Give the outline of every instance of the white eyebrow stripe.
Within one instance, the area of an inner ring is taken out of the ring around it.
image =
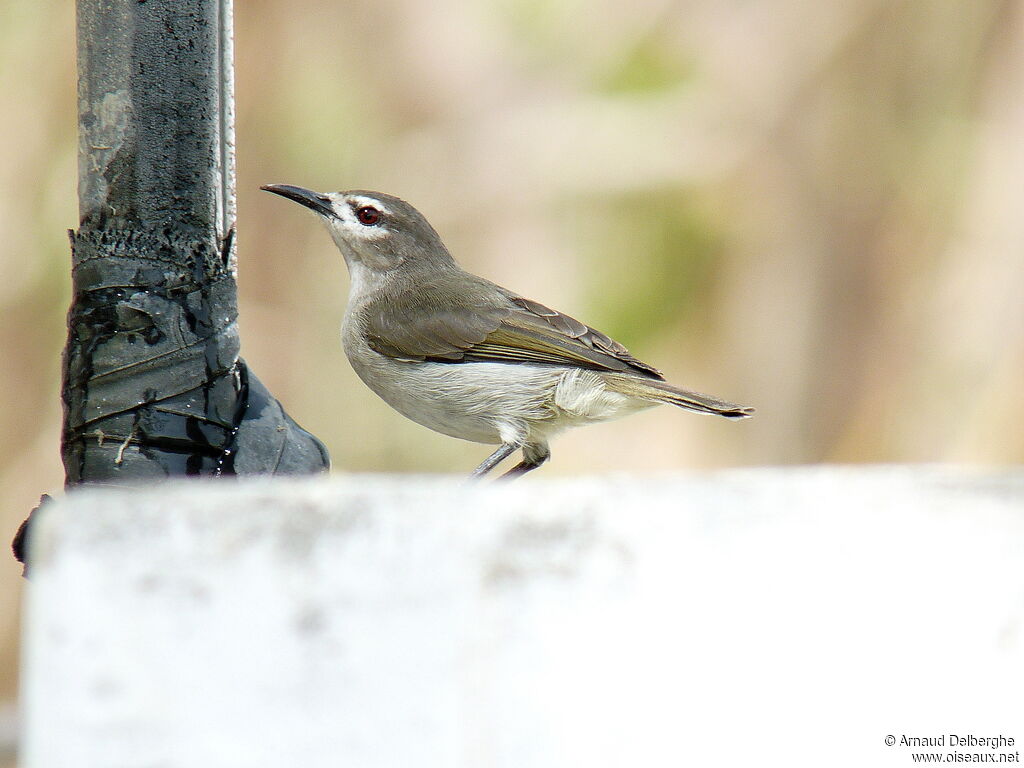
[[[357,207],[368,206],[374,207],[383,213],[388,214],[392,212],[380,201],[373,198],[362,196],[352,196],[350,199]]]

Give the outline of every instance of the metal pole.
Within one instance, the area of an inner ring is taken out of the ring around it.
[[[62,451],[68,485],[87,482],[115,484],[179,475],[262,474],[323,471],[330,464],[325,447],[313,436],[297,426],[239,358],[236,293],[231,0],[78,0],[79,229],[73,233],[73,291],[63,389],[65,419]]]
[[[73,234],[73,293],[64,374],[65,419],[63,453],[67,483],[136,481],[178,475],[250,474],[321,471],[330,464],[325,448],[317,439],[297,426],[239,358],[236,297],[231,0],[78,0],[79,227]]]

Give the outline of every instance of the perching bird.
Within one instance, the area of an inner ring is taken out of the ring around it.
[[[391,195],[367,191],[320,193],[290,185],[267,185],[260,188],[296,201],[318,213],[344,257],[350,273],[350,293],[342,329],[343,346],[352,367],[365,384],[396,410],[421,425],[450,436],[499,447],[472,472],[482,477],[519,448],[523,459],[504,476],[518,476],[542,465],[550,456],[548,438],[566,428],[601,422],[666,402],[699,413],[739,419],[752,415],[752,409],[671,386],[657,369],[633,357],[624,346],[581,322],[461,269],[427,220],[409,204]]]

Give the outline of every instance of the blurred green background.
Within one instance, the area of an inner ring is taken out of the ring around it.
[[[551,0],[386,0],[370,2],[244,0],[235,6],[239,274],[243,355],[296,419],[327,442],[337,471],[468,472],[490,449],[434,434],[391,412],[356,380],[340,350],[338,331],[348,280],[334,245],[307,211],[258,190],[260,183],[291,183],[322,190],[369,188],[400,195],[424,212],[465,267],[604,330],[665,371],[670,381],[758,407],[756,419],[737,424],[662,408],[555,439],[553,463],[534,476],[814,462],[916,462],[1015,463],[1024,459],[1024,97],[1024,3],[869,0]],[[8,106],[0,123],[0,289],[4,364],[0,367],[2,540],[7,541],[41,493],[61,490],[59,377],[69,283],[67,229],[76,226],[75,10],[66,0],[8,0],[0,11],[0,93]],[[15,561],[0,557],[0,743],[13,723],[20,581]]]

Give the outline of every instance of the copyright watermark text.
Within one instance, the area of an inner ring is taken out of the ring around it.
[[[1020,754],[1014,737],[1001,734],[980,736],[973,734],[948,733],[926,736],[920,736],[904,734],[889,734],[884,737],[885,746],[908,749],[913,763],[1020,763]]]

